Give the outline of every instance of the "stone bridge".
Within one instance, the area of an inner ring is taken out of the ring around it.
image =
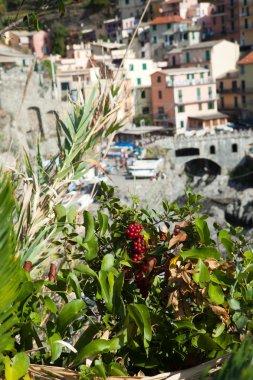
[[[232,133],[222,133],[200,137],[189,137],[181,136],[164,138],[153,143],[152,145],[158,145],[169,150],[171,162],[176,166],[183,166],[190,161],[200,159],[207,159],[217,164],[221,168],[221,172],[225,174],[239,164],[246,154],[248,145],[253,142],[253,130],[247,131],[235,131]]]

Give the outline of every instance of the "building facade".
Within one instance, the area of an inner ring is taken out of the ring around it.
[[[239,70],[237,69],[229,72],[222,76],[217,78],[216,84],[217,88],[217,93],[219,94],[218,103],[218,111],[228,114],[228,121],[236,123],[239,121],[242,108],[241,99],[242,99],[241,88],[241,82],[239,76]]]
[[[239,4],[240,8],[239,10],[240,20],[240,44],[244,50],[251,49],[252,49],[253,43],[253,1],[251,0],[239,0]]]
[[[242,117],[243,121],[252,125],[253,121],[253,52],[252,52],[239,61],[239,74],[241,90]]]
[[[218,0],[213,3],[212,9],[208,17],[205,18],[205,23],[203,26],[203,40],[216,39],[226,39],[233,42],[236,41],[240,44],[240,23],[239,0]]]
[[[227,123],[227,116],[218,112],[217,107],[216,83],[209,75],[208,70],[203,68],[183,68],[158,71],[152,75],[152,103],[154,124],[166,126],[173,134],[178,134],[183,131],[188,130],[208,128],[213,128]]]
[[[209,70],[211,77],[215,79],[220,76],[223,75],[232,70],[235,70],[239,57],[240,53],[239,44],[224,40],[219,40],[217,41],[207,41],[192,45],[185,48],[174,49],[166,54],[166,58],[169,67],[193,67],[191,66],[199,67],[199,66]]]

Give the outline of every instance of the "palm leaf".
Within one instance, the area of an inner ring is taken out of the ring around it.
[[[13,337],[12,339],[14,325],[16,324],[18,319],[15,313],[15,307],[21,282],[24,280],[25,276],[24,272],[17,257],[15,257],[15,237],[13,227],[12,217],[14,206],[14,202],[11,185],[7,176],[1,175],[0,178],[0,287],[1,291],[0,302],[0,353],[7,349],[11,349],[13,344]]]

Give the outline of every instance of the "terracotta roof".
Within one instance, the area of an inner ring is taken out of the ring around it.
[[[163,24],[178,23],[188,23],[191,21],[181,18],[180,16],[176,15],[172,16],[164,17],[157,17],[149,24],[152,25],[159,25]]]
[[[243,64],[241,65],[248,64],[252,64],[253,62],[253,51],[251,52],[238,62],[240,63],[238,64]]]

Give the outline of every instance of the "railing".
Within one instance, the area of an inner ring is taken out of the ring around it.
[[[199,85],[210,84],[214,84],[216,83],[214,79],[210,78],[206,79],[202,79],[196,80],[195,79],[180,81],[176,81],[167,80],[166,82],[166,86],[169,87],[177,87],[190,86]]]
[[[217,92],[221,94],[232,93],[240,93],[244,91],[246,91],[238,87],[236,88],[225,89],[217,88]]]

